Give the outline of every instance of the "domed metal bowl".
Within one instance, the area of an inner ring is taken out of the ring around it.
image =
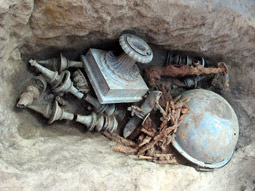
[[[228,102],[221,96],[211,91],[200,89],[193,90],[187,91],[182,94],[182,98],[188,97],[192,98],[188,104],[191,111],[184,119],[177,131],[175,140],[173,145],[186,159],[195,164],[200,168],[210,169],[214,169],[222,167],[228,163],[232,157],[236,145],[238,140],[239,130],[238,120],[234,111]]]

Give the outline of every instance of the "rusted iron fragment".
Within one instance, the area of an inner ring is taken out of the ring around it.
[[[118,145],[113,148],[116,152],[117,151],[125,154],[136,154],[138,150],[138,148],[136,148],[120,145]]]
[[[198,76],[204,74],[215,74],[222,73],[225,75],[229,74],[228,73],[225,63],[221,62],[217,64],[217,68],[213,68],[211,67],[205,68],[201,65],[194,66],[182,65],[177,67],[177,66],[170,65],[163,67],[158,66],[154,66],[148,69],[146,69],[146,72],[149,78],[150,82],[151,85],[155,85],[156,82],[160,80],[162,76],[173,77],[177,77],[194,76]]]
[[[171,154],[155,154],[152,156],[146,156],[140,155],[139,154],[138,159],[142,160],[146,160],[157,163],[158,164],[179,164],[179,163],[175,156]]]
[[[136,128],[133,134],[134,141],[128,140],[124,138],[117,135],[112,135],[105,132],[103,134],[113,140],[122,145],[114,146],[114,150],[123,153],[127,154],[138,155],[138,159],[143,160],[148,160],[160,164],[179,164],[174,155],[170,154],[166,154],[169,150],[169,146],[171,142],[173,142],[175,138],[175,134],[183,119],[189,112],[189,108],[186,104],[191,98],[187,98],[180,100],[180,95],[174,99],[167,101],[164,108],[160,109],[165,111],[160,113],[165,117],[158,129],[155,124],[149,116],[148,116],[140,126],[141,127]]]
[[[170,133],[176,128],[180,125],[176,125],[172,127],[169,127],[160,132],[155,136],[153,138],[151,141],[140,148],[138,153],[140,154],[144,153],[148,150],[152,148],[158,141],[163,139],[164,137]]]
[[[131,147],[135,147],[137,146],[137,142],[136,144],[135,142],[124,138],[118,135],[113,133],[113,134],[106,132],[102,132],[102,134],[111,140],[116,142],[125,146]]]
[[[134,140],[138,137],[141,132],[143,132],[143,133],[152,137],[155,135],[156,131],[156,126],[154,122],[152,121],[150,117],[147,117],[141,125],[135,129],[129,137],[129,139]]]
[[[141,132],[147,135],[148,136],[153,137],[155,135],[155,131],[150,131],[144,128],[143,129],[142,127]]]
[[[176,133],[176,131],[181,122],[184,117],[188,112],[188,106],[183,104],[186,104],[190,99],[191,98],[186,98],[180,101],[179,102],[180,96],[171,101],[167,103],[166,104],[166,110],[167,116],[172,120],[168,121],[167,119],[163,120],[160,126],[160,128],[153,138],[150,138],[150,142],[147,142],[148,138],[145,140],[146,144],[140,144],[140,147],[138,153],[141,154],[145,154],[145,152],[149,150],[155,148],[153,147],[157,145],[162,151],[165,151],[167,146],[174,140],[174,133]],[[182,107],[184,107],[184,111],[182,113]],[[173,125],[169,127],[168,125]]]
[[[152,137],[148,136],[145,136],[145,138],[143,140],[138,146],[140,149],[142,147],[151,141]]]
[[[170,160],[159,160],[155,161],[155,163],[160,164],[167,164],[176,165],[180,164],[176,159],[172,159]]]

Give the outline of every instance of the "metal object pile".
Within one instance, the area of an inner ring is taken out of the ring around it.
[[[208,130],[201,129],[199,118],[196,114],[189,116],[193,112],[197,110],[203,113],[200,106],[188,105],[196,101],[198,96],[191,94],[192,97],[179,95],[172,99],[171,89],[187,89],[199,87],[198,83],[204,80],[212,74],[221,75],[224,80],[224,87],[228,87],[228,72],[225,63],[221,62],[215,67],[206,67],[207,63],[205,59],[193,59],[188,56],[182,56],[169,53],[166,59],[165,66],[146,67],[143,77],[141,70],[135,63],[138,62],[147,65],[153,60],[153,52],[149,45],[142,39],[132,34],[122,34],[119,40],[123,53],[118,56],[111,51],[95,49],[90,48],[86,55],[81,55],[81,61],[70,61],[60,53],[60,57],[47,60],[30,60],[29,64],[41,74],[31,79],[20,96],[16,107],[30,109],[41,114],[50,124],[60,120],[70,120],[83,124],[90,131],[95,130],[100,131],[107,137],[119,143],[114,149],[123,153],[137,155],[139,159],[147,160],[162,164],[179,164],[180,160],[172,152],[172,146],[191,162],[201,168],[212,169],[224,166],[230,159],[238,138],[238,125],[236,116],[230,105],[226,102],[218,99],[216,104],[221,103],[223,108],[231,112],[232,117],[218,116],[212,111],[210,118],[214,124],[212,128],[224,125],[229,132],[223,131],[225,138],[229,140],[229,148],[224,150],[224,146],[220,146],[216,152],[220,153],[223,149],[227,154],[223,152],[222,157],[209,161],[210,165],[204,165],[207,161],[197,155],[196,147],[203,147],[190,139],[187,143],[187,137],[197,136],[202,141],[201,135],[192,135],[194,125],[204,133],[213,133]],[[74,112],[68,110],[68,100],[64,99],[66,94],[71,94],[86,104],[89,114],[85,115]],[[40,97],[49,98],[44,104],[34,104]],[[208,138],[208,140],[202,139],[209,144],[214,144],[219,140]],[[185,150],[185,145],[194,143],[191,150]],[[191,131],[183,130],[183,124],[184,120],[187,128]],[[211,93],[207,93],[207,101],[211,99]],[[225,160],[224,164],[217,160]],[[199,119],[192,122],[194,117]],[[200,120],[207,120],[207,116]],[[219,131],[217,136],[223,134]]]

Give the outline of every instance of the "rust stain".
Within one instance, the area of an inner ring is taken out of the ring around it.
[[[202,121],[203,116],[195,114],[192,116],[192,121],[193,119],[194,123],[195,128],[198,128],[200,126],[200,122]]]
[[[188,128],[189,126],[188,122],[187,124],[186,122],[184,125],[184,128]]]
[[[180,132],[181,137],[184,139],[186,138],[184,134],[184,131],[182,129]]]

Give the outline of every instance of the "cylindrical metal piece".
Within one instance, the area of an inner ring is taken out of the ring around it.
[[[57,58],[53,58],[51,59],[46,60],[42,60],[36,61],[39,63],[37,64],[44,65],[42,66],[55,70],[53,71],[58,71],[59,66],[58,65],[58,59]]]
[[[116,57],[111,51],[107,53],[106,54],[105,61],[110,70],[120,78],[121,78],[128,81],[133,81],[139,78],[139,70],[137,66],[134,64],[137,62],[145,63],[149,63],[152,59],[153,55],[152,51],[148,44],[142,39],[132,34],[124,34],[120,36],[119,42],[121,46],[124,51],[120,56]]]
[[[45,79],[40,75],[35,77],[34,76],[31,80],[30,78],[29,84],[25,89],[25,91],[20,95],[19,100],[17,104],[17,107],[23,108],[28,106],[32,104],[35,98],[36,100],[40,95],[41,93],[45,91],[47,87],[47,83]]]
[[[25,91],[21,94],[19,100],[17,104],[17,107],[24,108],[33,103],[33,100],[39,97],[40,93],[37,87],[31,85],[27,87],[26,87]]]
[[[188,77],[184,79],[184,82],[187,88],[196,88],[197,87],[197,83],[206,77],[203,75],[200,76]]]
[[[105,110],[105,106],[107,105],[100,104],[97,99],[88,94],[87,94],[85,95],[84,95],[83,99],[89,103],[93,106],[96,113],[103,113]]]
[[[130,57],[124,52],[119,56],[117,58],[111,51],[106,54],[106,63],[112,71],[113,72],[121,78],[123,78],[126,80],[134,80],[138,78],[139,74],[139,70],[137,66],[135,64],[136,61],[134,60]]]
[[[107,131],[111,133],[118,128],[118,123],[115,117],[114,116],[110,116],[112,117],[101,115],[103,114],[97,115],[96,113],[92,112],[92,114],[87,116],[77,115],[76,122],[78,122],[84,124],[89,130],[90,131],[94,130],[94,129],[99,132],[100,131]]]
[[[55,100],[51,116],[49,120],[49,122],[50,124],[57,120],[62,120],[64,119],[73,120],[74,116],[74,114],[64,111],[64,109],[59,106],[57,101]]]
[[[51,112],[50,108],[50,104],[46,104],[46,106],[44,105],[39,105],[41,106],[35,105],[28,105],[27,108],[28,108],[38,113],[39,113],[44,117],[48,119],[50,118]]]
[[[34,60],[30,60],[29,62],[31,65],[32,66],[36,67],[37,70],[41,72],[44,77],[45,77],[47,81],[52,87],[52,88],[56,88],[60,83],[62,80],[64,76],[63,75],[59,75],[58,72],[55,71],[55,72],[52,71],[39,64]]]
[[[51,68],[55,71],[61,72],[69,68],[70,67],[82,68],[83,67],[83,63],[78,61],[73,61],[69,60],[60,53],[60,56],[58,58],[54,58],[46,60],[39,60],[38,63],[46,67],[50,67]]]
[[[71,61],[69,60],[61,54],[60,53],[59,64],[59,72],[61,72],[69,68],[70,67],[82,68],[83,67],[83,63],[78,61]]]
[[[205,64],[205,59],[202,57],[191,57],[187,55],[184,55],[174,54],[170,52],[168,52],[166,60],[165,65],[179,65],[177,66],[182,65],[189,65],[189,66],[193,65],[197,65],[199,64],[203,66],[204,68]]]

